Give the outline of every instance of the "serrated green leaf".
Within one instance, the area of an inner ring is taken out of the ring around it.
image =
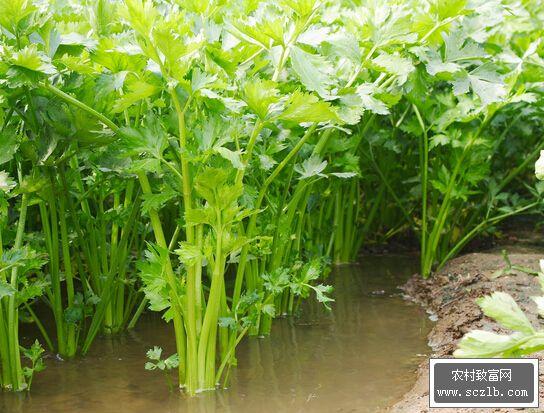
[[[179,357],[177,353],[174,353],[166,359],[165,358],[164,363],[166,367],[168,370],[176,368],[179,366]]]
[[[375,86],[369,83],[365,83],[358,86],[356,92],[361,100],[362,106],[365,109],[369,110],[374,113],[382,115],[386,115],[390,113],[389,109],[384,102],[373,96],[376,92]]]
[[[328,295],[332,293],[333,287],[329,285],[326,285],[320,284],[312,288],[316,294],[316,297],[318,301],[319,302],[323,304],[324,304],[325,308],[329,309],[330,310],[331,308],[329,304],[330,302],[334,302],[335,300]]]
[[[282,120],[298,123],[311,122],[320,122],[337,121],[338,117],[329,103],[321,101],[315,96],[311,94],[297,91],[290,96],[285,105],[285,109],[278,117]]]
[[[494,292],[491,296],[487,296],[480,298],[476,301],[486,316],[492,318],[505,327],[517,331],[529,334],[534,333],[534,329],[530,322],[511,296],[509,294],[502,292]]]
[[[10,177],[7,172],[3,171],[0,171],[0,192],[2,192],[6,194],[9,194],[12,189],[16,186],[16,182],[10,178]]]
[[[5,297],[10,297],[15,295],[16,291],[11,285],[6,282],[2,280],[0,280],[0,300]]]
[[[217,74],[208,74],[204,72],[197,68],[193,71],[191,79],[191,88],[193,92],[195,92],[207,87],[217,80]]]
[[[11,31],[18,25],[20,21],[24,19],[36,10],[36,7],[33,2],[26,0],[0,0],[0,10],[2,10],[2,13],[0,13],[0,25]]]
[[[260,119],[265,119],[269,112],[270,106],[279,101],[279,91],[275,82],[258,79],[246,82],[243,87],[243,98],[250,109],[258,115]]]
[[[234,318],[230,317],[219,317],[218,322],[218,326],[222,328],[236,329],[236,322]]]
[[[127,83],[128,92],[119,97],[116,101],[113,107],[113,112],[118,113],[122,112],[141,100],[148,98],[157,93],[160,89],[155,85],[151,84],[141,80],[133,80]]]
[[[214,150],[216,152],[222,157],[230,162],[234,168],[239,169],[244,169],[244,164],[242,163],[241,156],[241,152],[239,151],[233,151],[225,147],[215,147]]]
[[[46,75],[56,74],[56,70],[47,57],[38,51],[37,46],[38,45],[32,44],[25,47],[13,55],[10,63],[15,66]]]
[[[478,96],[484,105],[488,105],[495,102],[500,102],[506,95],[506,91],[504,83],[499,75],[488,65],[483,65],[470,72],[463,72],[456,76],[453,82],[454,92],[456,95],[460,95],[468,93],[470,87],[477,96]]]
[[[13,157],[17,150],[19,146],[19,139],[15,133],[10,133],[2,131],[0,134],[0,165],[10,161]]]
[[[301,180],[310,178],[316,176],[327,177],[323,172],[326,167],[328,163],[326,160],[322,160],[317,156],[312,156],[305,160],[300,164],[295,165],[295,171],[300,175],[299,178]]]
[[[445,62],[457,62],[469,60],[481,59],[487,57],[487,55],[483,48],[473,41],[467,38],[461,30],[458,30],[448,35],[444,35]]]
[[[83,307],[80,305],[74,305],[67,307],[64,311],[64,319],[67,324],[76,324],[80,323],[83,319],[84,315]]]
[[[143,194],[143,200],[141,208],[143,213],[146,214],[153,210],[155,211],[159,211],[163,208],[165,204],[174,199],[179,195],[176,191],[169,187],[162,190],[158,193],[148,194]]]
[[[461,358],[481,358],[498,356],[516,347],[521,335],[516,334],[512,335],[502,335],[486,331],[479,330],[475,330],[466,334],[459,343],[457,350],[453,353],[454,357]]]
[[[399,78],[399,83],[401,84],[405,83],[410,73],[415,70],[415,68],[411,60],[407,58],[402,57],[397,54],[390,54],[383,52],[373,60],[373,63],[378,66],[384,69],[388,73],[395,75]]]
[[[276,310],[274,304],[264,304],[261,309],[262,313],[274,318],[276,314]]]
[[[121,16],[126,19],[134,30],[140,35],[147,38],[155,25],[155,21],[158,17],[158,13],[151,0],[125,0],[124,5],[121,9]]]
[[[149,117],[146,125],[138,128],[124,127],[117,131],[121,138],[120,141],[122,148],[126,150],[128,155],[146,155],[157,159],[161,159],[165,150],[168,146],[168,137],[163,127],[158,118],[154,117]]]
[[[307,90],[316,92],[322,97],[326,97],[330,95],[329,91],[333,83],[331,75],[333,70],[328,61],[322,56],[306,52],[298,47],[296,46],[292,48],[290,56],[293,69],[298,76],[300,80]]]
[[[153,349],[149,349],[146,353],[146,357],[151,360],[157,361],[161,359],[162,351],[163,351],[161,347],[155,346],[154,345]]]
[[[146,362],[144,365],[144,369],[148,371],[152,371],[157,369],[157,367],[155,363],[150,362]]]
[[[179,248],[174,251],[179,257],[180,261],[187,266],[194,265],[197,261],[203,257],[201,249],[196,245],[192,244],[188,242],[179,242]]]

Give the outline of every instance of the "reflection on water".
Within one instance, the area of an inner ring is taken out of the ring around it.
[[[173,350],[173,340],[171,328],[154,317],[142,319],[137,329],[116,340],[98,339],[88,357],[69,362],[47,359],[47,369],[36,376],[31,396],[0,394],[0,413],[201,413],[352,412],[375,412],[392,403],[408,390],[414,378],[414,370],[420,359],[416,356],[427,351],[426,338],[430,325],[425,314],[420,308],[402,300],[395,287],[415,271],[417,261],[408,257],[383,257],[364,257],[363,264],[336,268],[331,276],[336,298],[332,313],[328,313],[314,303],[307,304],[300,319],[276,321],[270,338],[244,340],[239,347],[239,367],[232,370],[230,389],[204,394],[192,399],[169,393],[163,377],[157,372],[146,372],[143,367],[146,350],[154,345],[162,346],[168,356]]]

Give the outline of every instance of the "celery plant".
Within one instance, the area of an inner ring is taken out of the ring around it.
[[[43,256],[24,243],[27,215],[31,193],[23,188],[23,177],[19,163],[18,172],[18,183],[11,179],[7,172],[0,170],[0,334],[0,384],[2,388],[16,391],[30,389],[33,369],[25,370],[22,366],[18,329],[19,323],[19,308],[26,306],[34,299],[42,294],[47,282],[41,275],[39,271],[45,261]],[[20,198],[17,206],[18,218],[16,225],[16,232],[12,247],[8,249],[4,249],[5,238],[3,234],[10,223],[8,213],[15,205],[15,197]],[[34,361],[41,365],[40,354],[37,354]],[[36,344],[36,352],[40,346]]]
[[[331,287],[324,284],[330,262],[345,263],[356,259],[360,247],[398,237],[420,239],[422,275],[427,276],[477,237],[512,215],[531,211],[541,195],[517,182],[541,148],[531,133],[541,127],[538,78],[541,62],[539,7],[532,4],[498,4],[493,12],[482,1],[420,2],[413,0],[356,3],[306,0],[208,2],[147,0],[79,2],[0,0],[0,82],[0,118],[2,130],[0,161],[19,182],[17,212],[5,219],[19,237],[4,228],[2,247],[25,248],[24,233],[30,230],[33,249],[47,252],[42,300],[52,311],[55,331],[45,329],[34,306],[34,297],[22,304],[52,350],[67,358],[88,351],[98,333],[113,335],[133,326],[147,307],[173,323],[177,351],[167,369],[178,369],[178,384],[190,395],[227,384],[230,368],[236,364],[236,345],[247,335],[269,335],[274,317],[292,315],[310,293],[329,307]],[[17,341],[14,299],[5,296],[8,334],[3,357],[18,361],[10,346]],[[13,289],[41,275],[39,268],[15,271]],[[13,379],[10,366],[4,380]],[[163,362],[155,352],[152,360]]]

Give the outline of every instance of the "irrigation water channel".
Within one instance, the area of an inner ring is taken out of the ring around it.
[[[47,369],[36,375],[31,395],[0,393],[0,413],[224,413],[359,412],[377,412],[392,404],[409,389],[415,377],[415,370],[423,354],[429,353],[425,338],[432,324],[422,309],[402,299],[397,287],[417,270],[417,259],[405,256],[364,256],[359,265],[340,266],[335,268],[329,280],[335,287],[333,311],[329,313],[313,302],[306,303],[300,318],[276,320],[271,337],[244,339],[238,350],[238,367],[231,372],[230,389],[205,393],[191,399],[177,393],[170,393],[161,373],[144,371],[145,351],[155,345],[162,346],[167,356],[173,351],[172,328],[156,317],[144,317],[134,330],[115,340],[99,338],[88,356],[64,363],[52,357],[46,359]]]

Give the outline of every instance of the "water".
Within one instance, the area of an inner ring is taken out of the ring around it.
[[[0,413],[201,413],[223,412],[227,413],[356,412],[381,412],[409,389],[415,377],[415,368],[427,351],[426,338],[430,324],[423,310],[401,299],[396,287],[416,270],[416,261],[409,257],[364,257],[362,265],[338,267],[331,276],[335,289],[336,302],[330,314],[314,303],[308,303],[300,319],[275,321],[271,337],[263,339],[251,338],[241,342],[238,353],[239,366],[232,371],[230,389],[206,393],[190,400],[177,393],[170,393],[160,372],[148,372],[143,369],[145,351],[154,345],[162,346],[168,356],[173,350],[171,329],[155,317],[144,318],[135,330],[116,340],[98,339],[87,357],[68,362],[47,358],[47,369],[36,376],[31,395],[0,394]]]

